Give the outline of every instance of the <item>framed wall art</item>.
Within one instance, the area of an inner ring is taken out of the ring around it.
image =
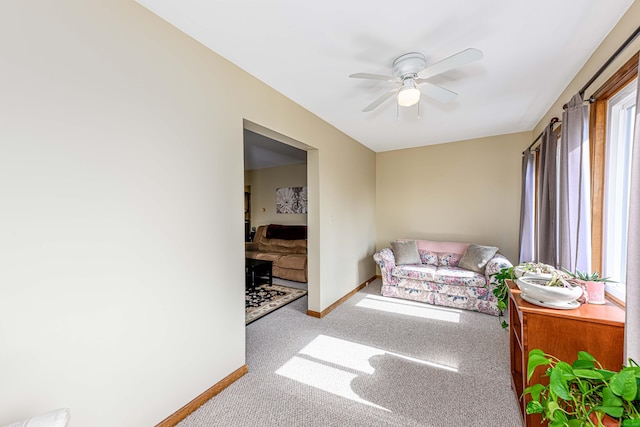
[[[276,213],[281,214],[307,214],[307,186],[302,187],[285,187],[276,189]]]

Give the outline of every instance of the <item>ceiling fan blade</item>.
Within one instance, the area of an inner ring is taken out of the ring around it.
[[[420,88],[424,95],[436,100],[442,103],[448,103],[453,101],[459,94],[444,88],[428,82],[424,82],[416,86]]]
[[[385,81],[394,82],[399,81],[396,77],[392,76],[388,76],[375,74],[365,73],[354,73],[356,74],[352,74],[348,77],[353,78],[359,78],[366,79],[381,80]]]
[[[480,50],[472,48],[468,48],[451,56],[433,64],[416,74],[419,79],[426,79],[449,70],[462,66],[480,59],[484,56]]]
[[[398,92],[400,88],[395,88],[385,93],[370,104],[367,106],[361,111],[366,112],[367,112],[371,111],[393,96],[394,94]]]

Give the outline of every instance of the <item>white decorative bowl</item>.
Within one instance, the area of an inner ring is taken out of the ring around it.
[[[580,286],[568,287],[545,286],[548,281],[549,280],[525,276],[516,279],[516,283],[524,295],[526,295],[529,299],[551,303],[562,303],[574,301],[583,295],[583,290]]]

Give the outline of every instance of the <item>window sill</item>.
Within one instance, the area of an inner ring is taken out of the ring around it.
[[[606,298],[610,300],[617,305],[623,308],[625,307],[626,285],[622,283],[616,283],[612,284],[607,284],[605,290]]]

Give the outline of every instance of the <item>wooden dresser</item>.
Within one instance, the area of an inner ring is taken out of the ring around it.
[[[522,299],[520,290],[513,281],[508,281],[509,289],[509,318],[512,388],[519,399],[521,412],[523,416],[524,426],[540,426],[541,420],[539,414],[525,415],[526,402],[520,398],[524,389],[528,386],[526,382],[526,375],[529,351],[536,348],[570,363],[577,359],[577,351],[589,351],[606,369],[619,370],[624,363],[624,322],[625,314],[623,309],[609,301],[603,305],[586,304],[571,310],[550,309],[531,304]],[[544,374],[544,369],[540,366],[533,375],[532,381]]]

